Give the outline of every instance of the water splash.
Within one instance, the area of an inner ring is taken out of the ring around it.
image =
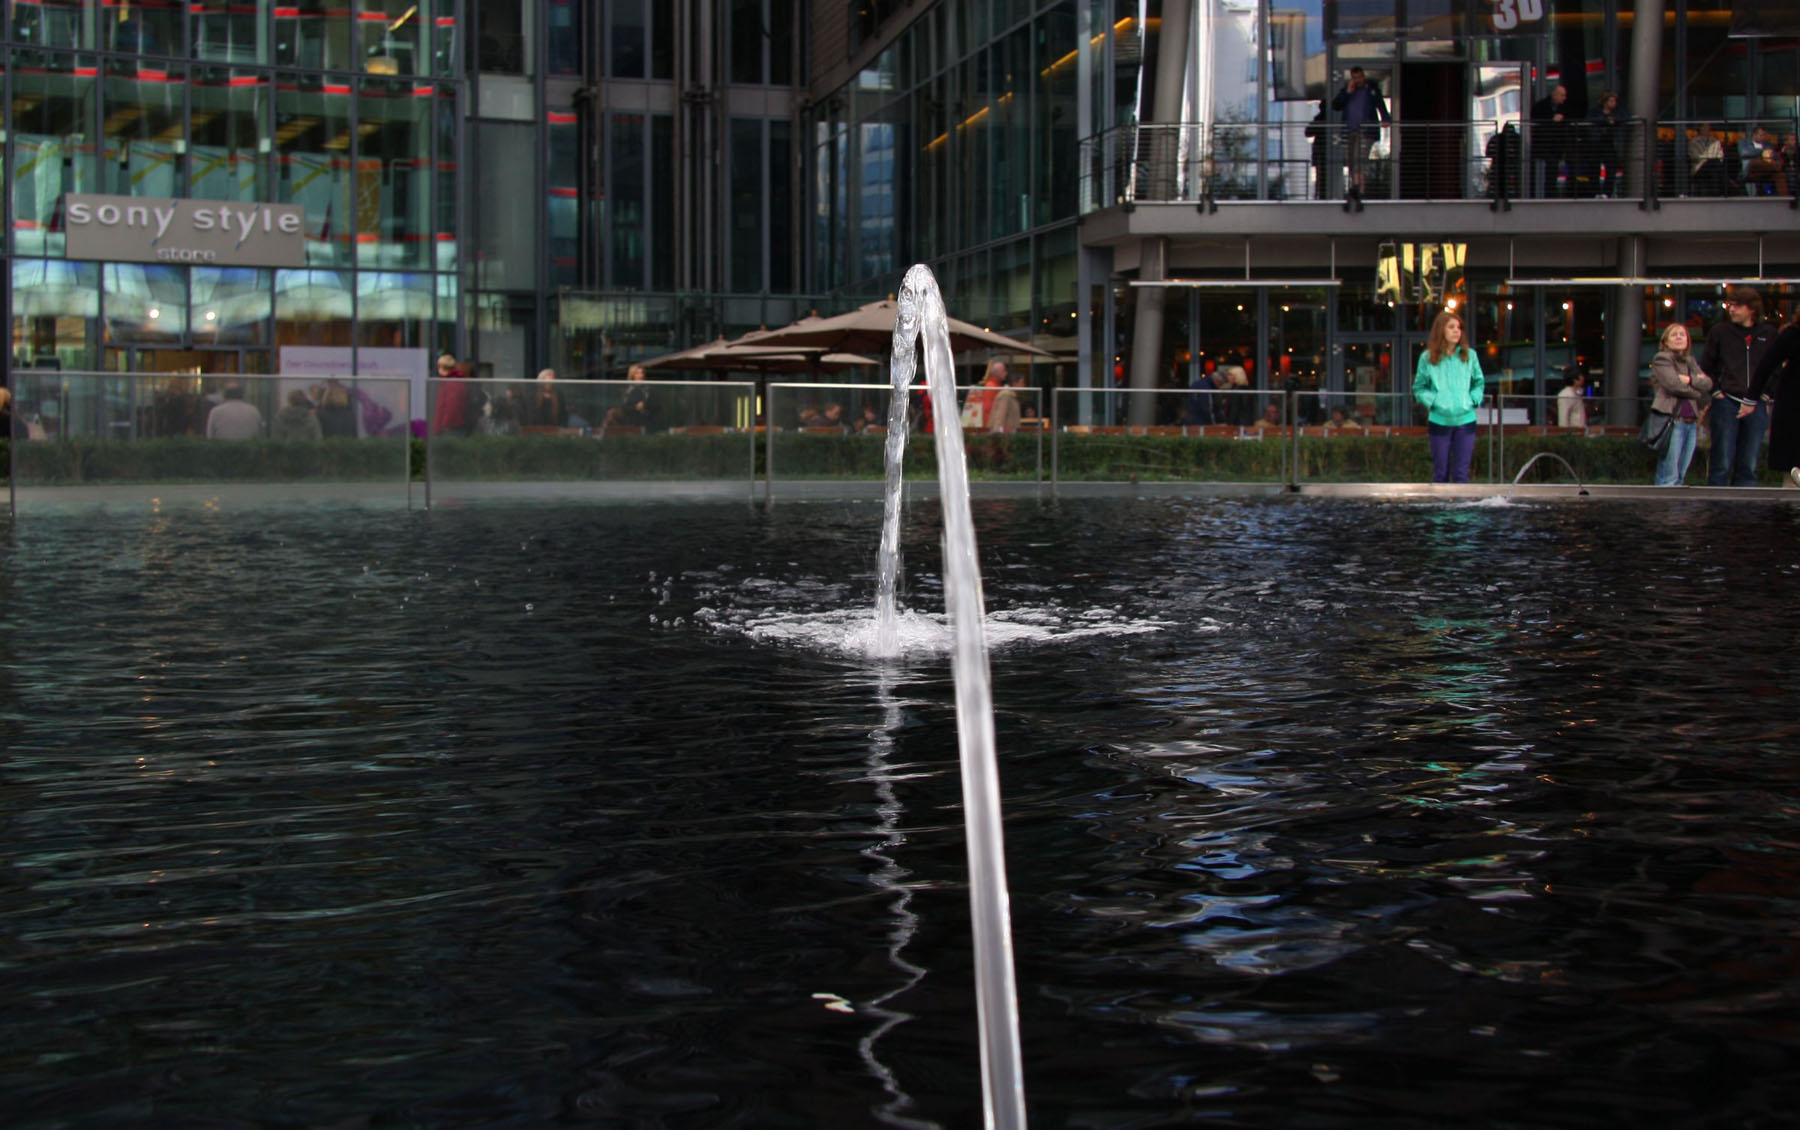
[[[878,565],[878,646],[886,640],[898,570],[899,489],[905,443],[906,396],[917,365],[917,342],[925,339],[925,377],[932,403],[944,531],[944,587],[954,646],[952,663],[971,885],[970,889],[986,1126],[1010,1129],[1025,1127],[1022,1072],[988,659],[983,628],[984,604],[969,497],[966,461],[955,390],[947,314],[933,273],[922,264],[909,269],[901,286],[892,345],[892,380],[884,520]]]

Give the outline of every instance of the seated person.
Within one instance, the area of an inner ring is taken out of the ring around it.
[[[1270,428],[1278,428],[1282,426],[1281,411],[1281,405],[1277,402],[1271,401],[1265,406],[1261,417],[1255,422],[1254,426],[1259,429]]]
[[[1324,426],[1329,431],[1363,431],[1362,423],[1350,416],[1343,407],[1335,407],[1331,409],[1329,418]]]
[[[1694,136],[1688,140],[1688,153],[1690,168],[1690,195],[1721,196],[1726,194],[1728,183],[1724,162],[1723,147],[1718,137],[1713,134],[1709,123],[1701,122],[1696,125]]]
[[[1751,195],[1772,193],[1781,196],[1788,195],[1788,171],[1783,163],[1780,148],[1775,139],[1765,127],[1757,125],[1738,143],[1742,162],[1742,180]]]

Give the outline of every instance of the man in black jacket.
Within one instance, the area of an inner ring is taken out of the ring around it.
[[[1708,477],[1709,486],[1757,486],[1760,449],[1769,426],[1769,407],[1763,399],[1749,397],[1750,380],[1775,337],[1775,329],[1762,319],[1763,302],[1757,289],[1745,286],[1728,287],[1724,305],[1728,319],[1715,325],[1708,334],[1699,359],[1700,367],[1714,382],[1715,391],[1708,415],[1711,442]]]

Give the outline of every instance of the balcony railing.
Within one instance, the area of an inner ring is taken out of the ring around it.
[[[1515,200],[1610,198],[1635,200],[1650,208],[1664,198],[1779,195],[1793,202],[1800,178],[1792,145],[1781,146],[1797,130],[1794,120],[1765,119],[1707,124],[1719,142],[1719,158],[1709,166],[1688,158],[1702,123],[1629,119],[1619,121],[1394,123],[1353,132],[1340,123],[1281,122],[1169,123],[1119,126],[1081,142],[1081,210],[1085,213],[1137,203],[1193,203],[1209,208],[1232,201],[1344,201],[1357,186],[1363,201],[1485,201],[1500,210]],[[1770,131],[1773,157],[1749,157],[1742,142],[1759,125]]]

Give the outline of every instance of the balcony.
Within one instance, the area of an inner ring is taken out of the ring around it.
[[[1779,139],[1796,132],[1793,119],[1708,123],[1720,157],[1706,166],[1689,157],[1690,145],[1706,146],[1699,122],[1629,120],[1611,126],[1596,122],[1543,123],[1484,121],[1393,123],[1352,137],[1341,123],[1239,122],[1128,125],[1082,140],[1080,202],[1086,241],[1095,245],[1143,235],[1258,233],[1324,234],[1363,230],[1424,234],[1453,230],[1475,234],[1570,233],[1611,235],[1791,228],[1800,176],[1790,151],[1785,165],[1745,158],[1739,143],[1755,125]],[[1348,193],[1360,170],[1360,202]]]

